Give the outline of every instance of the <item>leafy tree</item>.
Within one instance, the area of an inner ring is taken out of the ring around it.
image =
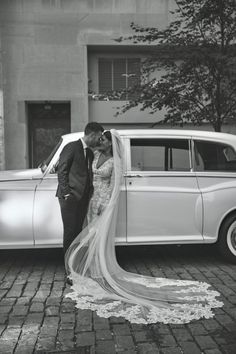
[[[183,124],[189,122],[199,125],[203,122],[210,122],[215,131],[220,131],[223,123],[236,121],[236,0],[176,0],[176,10],[172,12],[173,20],[166,29],[161,29],[150,27],[145,28],[133,23],[130,24],[134,34],[129,37],[121,37],[115,40],[121,42],[128,39],[138,44],[145,42],[151,44],[153,49],[152,53],[141,65],[142,78],[139,83],[128,89],[129,93],[135,92],[135,99],[129,101],[122,108],[120,113],[141,104],[141,110],[149,109],[151,114],[163,108],[167,110],[163,121],[173,124]],[[163,74],[158,79],[157,72],[161,70]]]

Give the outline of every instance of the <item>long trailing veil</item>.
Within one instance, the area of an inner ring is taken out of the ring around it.
[[[145,324],[159,322],[181,324],[202,318],[210,318],[214,316],[212,309],[223,306],[223,303],[215,299],[220,293],[208,289],[210,285],[206,283],[195,281],[187,281],[152,277],[128,272],[121,268],[117,262],[115,251],[115,233],[120,189],[123,182],[123,148],[119,135],[115,130],[111,130],[114,162],[114,185],[112,194],[108,205],[100,216],[94,220],[79,234],[66,253],[66,267],[73,281],[72,292],[65,295],[76,301],[76,307],[82,309],[90,309],[97,312],[99,316],[107,318],[112,316],[123,317],[133,323],[140,323]]]

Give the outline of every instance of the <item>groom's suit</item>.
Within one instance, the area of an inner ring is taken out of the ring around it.
[[[59,199],[64,230],[63,240],[64,254],[68,248],[78,234],[81,232],[83,224],[87,211],[89,200],[93,192],[92,175],[92,170],[93,152],[88,147],[85,151],[81,140],[69,143],[65,146],[60,155],[58,167],[58,186],[56,195]]]

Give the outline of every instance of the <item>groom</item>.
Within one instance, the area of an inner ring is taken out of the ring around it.
[[[64,255],[68,248],[75,238],[82,230],[83,223],[86,215],[90,197],[93,193],[92,172],[93,153],[91,149],[99,145],[101,136],[104,129],[99,123],[91,122],[86,125],[84,132],[84,137],[76,141],[68,143],[61,152],[58,167],[58,186],[56,194],[59,200],[64,230],[63,241]]]

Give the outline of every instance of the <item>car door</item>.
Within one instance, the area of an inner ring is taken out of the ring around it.
[[[66,143],[65,141],[61,140],[46,161],[42,165],[45,170],[43,178],[36,188],[35,197],[33,217],[34,233],[35,247],[58,247],[62,246],[63,240],[63,227],[58,199],[56,196],[56,192],[58,183],[56,168],[59,159],[59,155]]]
[[[126,176],[127,196],[127,239],[128,243],[145,243],[192,242],[202,241],[202,200],[195,175],[192,169],[191,152],[191,139],[182,137],[134,137],[130,137],[130,145],[128,169]]]
[[[194,140],[194,167],[199,186],[202,196],[204,208],[203,219],[203,231],[204,239],[208,242],[213,242],[217,240],[219,230],[221,223],[225,217],[235,210],[236,200],[236,150],[226,141],[215,141],[212,139],[201,139],[196,137]]]
[[[31,174],[31,170],[23,170],[21,171],[14,171],[11,173],[16,175],[11,179],[11,178],[1,181],[0,202],[0,248],[24,248],[33,247],[34,243],[33,234],[33,206],[36,187],[40,181],[39,175],[33,179]]]
[[[57,178],[57,174],[54,172],[50,173],[49,171],[42,180],[40,184],[38,185],[35,196],[34,215],[34,232],[35,246],[42,247],[53,247],[62,246],[63,232],[63,227],[62,223],[59,203],[57,197],[55,196],[58,182]]]

